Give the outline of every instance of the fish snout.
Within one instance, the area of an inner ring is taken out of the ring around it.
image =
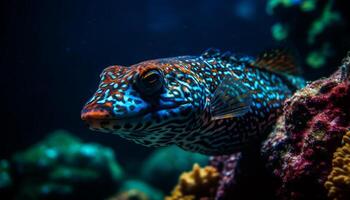
[[[81,118],[91,130],[97,131],[106,132],[110,131],[110,127],[109,129],[108,127],[110,123],[110,119],[112,119],[112,115],[110,110],[109,109],[101,108],[96,108],[92,109],[83,109],[81,113]]]
[[[84,121],[103,120],[111,118],[111,113],[106,109],[84,109],[81,114],[81,119]]]

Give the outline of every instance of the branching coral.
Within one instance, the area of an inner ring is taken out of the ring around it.
[[[310,77],[308,78],[316,78],[317,76],[311,76],[312,74],[316,75],[322,73],[327,74],[334,70],[334,68],[328,69],[334,66],[345,52],[348,50],[350,39],[348,32],[349,28],[349,17],[345,1],[327,0],[323,1],[311,0],[267,0],[267,13],[275,16],[278,21],[271,28],[273,38],[277,41],[289,42],[297,49],[300,56],[300,60],[306,68],[304,69]],[[316,69],[327,66],[328,67],[321,72],[318,70],[316,74]]]
[[[166,197],[166,200],[185,200],[206,199],[213,199],[215,196],[216,190],[220,176],[216,168],[209,166],[202,168],[197,164],[194,164],[192,171],[184,173],[180,176],[178,184],[174,189],[170,197]]]
[[[328,191],[328,196],[332,199],[339,200],[343,200],[350,199],[350,131],[348,131],[346,135],[343,136],[343,140],[342,141],[343,145],[337,149],[333,156],[332,166],[332,170],[325,184],[325,186]]]
[[[286,8],[293,7],[299,7],[297,8],[305,12],[313,11],[315,9],[317,0],[301,0],[297,1],[293,0],[269,0],[266,9],[268,14],[273,14],[275,9],[278,7],[282,7]]]

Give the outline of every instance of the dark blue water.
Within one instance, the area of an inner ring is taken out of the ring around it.
[[[63,1],[59,0],[41,1],[25,1],[12,0],[3,3],[1,15],[4,22],[1,29],[2,35],[1,39],[2,101],[2,133],[0,149],[0,156],[7,158],[14,152],[25,148],[42,138],[50,131],[60,128],[66,129],[88,141],[99,142],[114,148],[122,161],[132,161],[152,150],[121,139],[114,135],[95,133],[88,130],[80,119],[80,111],[83,105],[95,90],[99,80],[99,73],[107,66],[114,64],[129,65],[146,59],[183,55],[197,55],[210,46],[234,52],[253,54],[274,45],[269,28],[274,19],[265,13],[265,1],[243,0],[236,1],[228,0],[201,0],[187,1],[183,0],[103,1],[86,0],[82,1]]]

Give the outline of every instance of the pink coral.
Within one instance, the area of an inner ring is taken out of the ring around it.
[[[350,88],[347,71],[342,68],[330,77],[314,81],[298,92],[285,102],[284,113],[279,119],[275,129],[262,146],[262,153],[266,159],[267,166],[269,170],[273,171],[273,174],[277,179],[280,185],[277,190],[280,198],[290,199],[317,198],[321,199],[326,197],[326,191],[323,185],[332,167],[332,157],[333,153],[340,144],[343,136],[350,126]]]

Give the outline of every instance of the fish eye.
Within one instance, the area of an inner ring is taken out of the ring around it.
[[[143,73],[143,74],[139,76],[137,81],[136,84],[137,84],[137,88],[146,95],[152,95],[159,91],[163,86],[163,77],[162,73],[158,70],[153,69]]]

